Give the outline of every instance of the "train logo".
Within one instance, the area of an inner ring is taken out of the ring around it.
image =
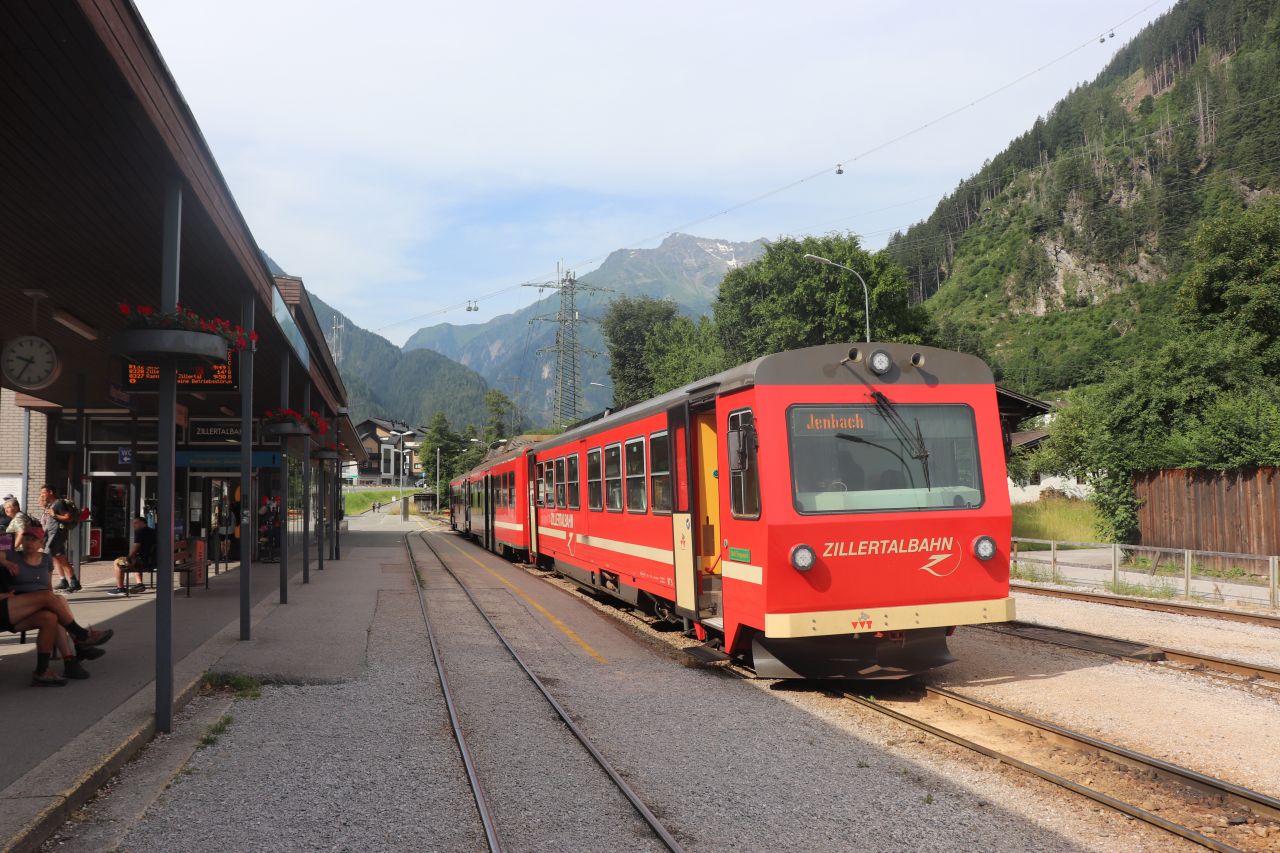
[[[959,552],[947,552],[943,553],[933,554],[928,562],[918,569],[939,578],[946,577],[954,573],[959,567]],[[935,568],[946,560],[952,557],[956,558],[949,570],[944,572],[935,571]]]

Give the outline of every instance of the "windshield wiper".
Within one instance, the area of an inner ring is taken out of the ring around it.
[[[877,390],[870,390],[870,395],[875,402],[876,407],[901,445],[913,458],[920,462],[927,488],[931,490],[931,481],[928,463],[929,452],[924,442],[918,419],[915,419],[916,430],[914,435],[893,404],[884,394]]]
[[[914,478],[908,464],[902,456],[891,448],[849,433],[841,432],[836,432],[836,438],[870,446],[880,449],[894,456],[899,461],[907,475],[911,488],[915,488]]]

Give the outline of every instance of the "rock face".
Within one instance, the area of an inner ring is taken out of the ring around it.
[[[547,419],[554,396],[554,355],[538,351],[555,343],[556,324],[534,320],[539,317],[554,317],[559,309],[559,295],[554,293],[522,309],[473,325],[438,324],[418,330],[404,345],[405,352],[426,348],[440,353],[482,375],[492,386],[502,389],[536,421]],[[689,316],[708,314],[725,274],[734,267],[757,259],[764,253],[764,241],[733,242],[673,233],[654,249],[620,249],[610,254],[598,269],[579,277],[580,282],[608,289],[609,293],[584,294],[576,305],[583,319],[597,322],[605,312],[613,294],[671,299]],[[580,363],[585,412],[597,411],[610,403],[607,351],[597,326],[590,322],[580,328],[581,345],[599,354]]]

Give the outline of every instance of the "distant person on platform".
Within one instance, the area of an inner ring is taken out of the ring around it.
[[[145,592],[146,586],[143,580],[143,571],[154,569],[156,558],[156,532],[148,526],[145,516],[137,516],[133,521],[133,543],[128,554],[115,560],[114,569],[116,587],[112,590],[108,591],[108,595],[116,597]],[[126,588],[127,579],[126,575],[131,568],[134,572],[137,584]]]
[[[22,544],[23,532],[34,523],[30,517],[21,511],[20,503],[16,497],[9,495],[3,499],[3,509],[8,520],[5,532],[13,536],[12,546],[15,551],[19,550]]]
[[[41,525],[48,537],[46,552],[52,557],[54,566],[61,579],[56,589],[74,592],[81,590],[81,584],[75,576],[67,555],[67,549],[70,528],[74,521],[69,504],[56,496],[56,492],[52,486],[46,484],[40,490],[40,500],[44,511]]]

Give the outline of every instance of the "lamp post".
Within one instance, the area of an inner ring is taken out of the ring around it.
[[[869,290],[867,284],[860,273],[850,267],[844,265],[823,257],[810,254],[805,254],[803,258],[816,262],[848,271],[854,274],[858,279],[862,285],[864,292],[866,331],[866,342],[871,343],[870,311],[869,304]]]

